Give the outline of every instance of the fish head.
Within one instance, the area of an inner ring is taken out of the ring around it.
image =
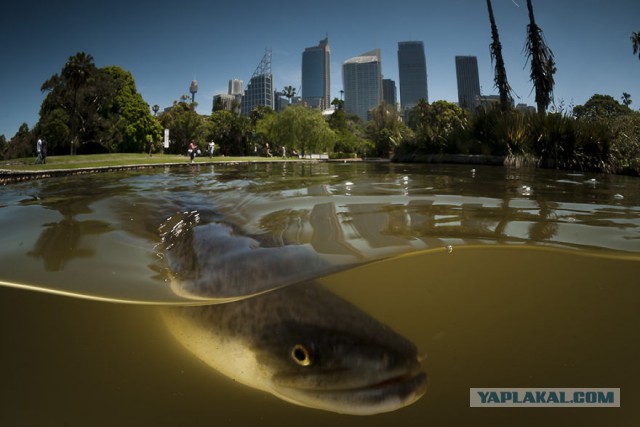
[[[426,392],[427,377],[422,368],[415,345],[386,327],[374,335],[362,334],[347,328],[322,328],[314,324],[291,322],[290,324],[266,325],[259,347],[255,353],[259,363],[273,374],[270,379],[272,393],[285,400],[299,405],[346,414],[367,415],[393,411],[415,402]],[[267,351],[267,349],[280,349],[277,351]]]

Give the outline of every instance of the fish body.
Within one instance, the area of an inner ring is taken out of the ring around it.
[[[164,315],[165,320],[174,336],[190,351],[213,368],[236,381],[271,394],[294,404],[346,414],[365,415],[392,411],[415,402],[426,392],[426,375],[422,370],[415,345],[350,303],[338,297],[317,283],[306,283],[291,286],[253,297],[226,304],[166,308]]]
[[[219,223],[201,224],[196,212],[176,215],[161,227],[165,258],[173,276],[172,285],[175,292],[195,298],[203,298],[216,304],[173,307],[164,307],[164,318],[171,332],[182,345],[213,368],[234,380],[299,405],[347,414],[370,414],[392,411],[412,403],[426,392],[426,374],[422,371],[415,345],[352,304],[340,298],[313,280],[332,271],[333,267],[308,248],[301,245],[262,247],[256,239],[234,232],[229,226]]]

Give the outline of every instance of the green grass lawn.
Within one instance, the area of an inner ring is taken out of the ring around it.
[[[35,164],[35,157],[30,158],[16,159],[9,161],[0,162],[0,170],[25,171],[34,171],[104,167],[143,165],[166,164],[177,164],[188,163],[190,159],[186,156],[174,154],[155,154],[151,157],[147,154],[117,153],[119,154],[101,154],[66,156],[50,156],[46,158],[47,164]],[[268,158],[262,157],[228,157],[214,156],[212,159],[207,156],[196,157],[195,163],[224,162],[247,161],[257,162],[262,161],[276,161],[284,159],[277,157]]]

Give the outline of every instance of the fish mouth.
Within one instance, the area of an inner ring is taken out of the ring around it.
[[[411,370],[413,371],[392,374],[368,383],[359,380],[352,386],[348,386],[348,381],[344,381],[341,386],[333,387],[298,387],[291,385],[278,388],[278,395],[289,402],[301,405],[343,414],[356,415],[371,415],[398,410],[415,402],[425,394],[427,389],[427,374],[420,370]]]

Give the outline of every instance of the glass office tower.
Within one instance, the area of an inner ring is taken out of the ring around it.
[[[344,105],[345,111],[358,115],[364,121],[368,121],[368,112],[372,109],[377,107],[381,104],[383,92],[382,89],[382,80],[381,53],[379,48],[349,59],[343,63],[343,77]]]
[[[476,56],[456,56],[455,58],[458,92],[458,103],[460,107],[469,110],[474,110],[478,103],[481,95],[480,90],[479,76],[477,58]]]
[[[302,56],[302,100],[307,103],[310,107],[325,109],[329,108],[330,104],[330,50],[328,38],[321,40],[318,46],[306,48]]]
[[[421,98],[428,102],[427,72],[425,55],[423,42],[419,41],[406,41],[398,43],[398,58],[399,74],[400,96],[400,102],[403,109],[409,109],[415,106]]]

